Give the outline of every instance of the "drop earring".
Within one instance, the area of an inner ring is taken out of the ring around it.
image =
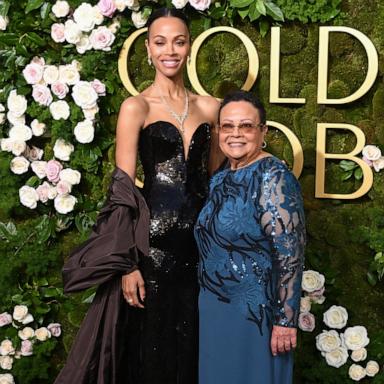
[[[262,149],[263,147],[263,149],[267,147],[267,144],[265,140],[264,139],[261,147]]]
[[[147,61],[149,66],[152,66],[152,61],[150,56],[148,56]]]
[[[187,60],[187,64],[190,65],[191,65],[191,58],[188,54]]]

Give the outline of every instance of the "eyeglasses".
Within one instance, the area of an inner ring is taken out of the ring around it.
[[[232,133],[234,132],[236,127],[238,128],[239,132],[244,133],[242,134],[252,133],[257,129],[255,128],[260,128],[264,126],[266,124],[262,123],[258,123],[258,124],[246,122],[243,122],[236,125],[231,123],[224,123],[218,126],[219,130],[223,133],[228,133],[226,134]]]

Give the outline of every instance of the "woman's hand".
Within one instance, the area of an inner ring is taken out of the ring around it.
[[[273,326],[271,340],[271,350],[273,355],[275,356],[279,353],[287,352],[296,347],[297,343],[297,328],[291,328],[280,326]]]
[[[122,277],[122,288],[124,297],[128,304],[135,307],[140,308],[144,308],[143,302],[145,298],[145,286],[143,278],[139,269],[132,272],[123,276]],[[139,297],[141,301],[139,301]]]

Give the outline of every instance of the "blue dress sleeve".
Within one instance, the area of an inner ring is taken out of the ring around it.
[[[304,262],[305,232],[305,224],[303,204],[299,183],[293,174],[281,162],[276,163],[263,171],[259,204],[261,208],[261,216],[260,220],[263,231],[270,241],[272,254],[272,284],[273,306],[273,324],[288,327],[297,327],[300,304],[302,274]]]

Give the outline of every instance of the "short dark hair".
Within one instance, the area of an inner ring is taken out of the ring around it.
[[[220,123],[220,117],[221,111],[223,107],[232,102],[246,101],[250,103],[258,110],[261,124],[266,124],[266,112],[264,107],[262,103],[255,95],[250,92],[245,91],[241,90],[237,90],[229,93],[225,96],[220,105],[218,113],[218,119]]]
[[[180,9],[163,7],[156,10],[152,12],[147,21],[146,25],[148,29],[148,33],[150,28],[154,21],[160,18],[165,17],[174,17],[180,19],[186,26],[189,32],[189,24],[188,20],[186,16]]]

